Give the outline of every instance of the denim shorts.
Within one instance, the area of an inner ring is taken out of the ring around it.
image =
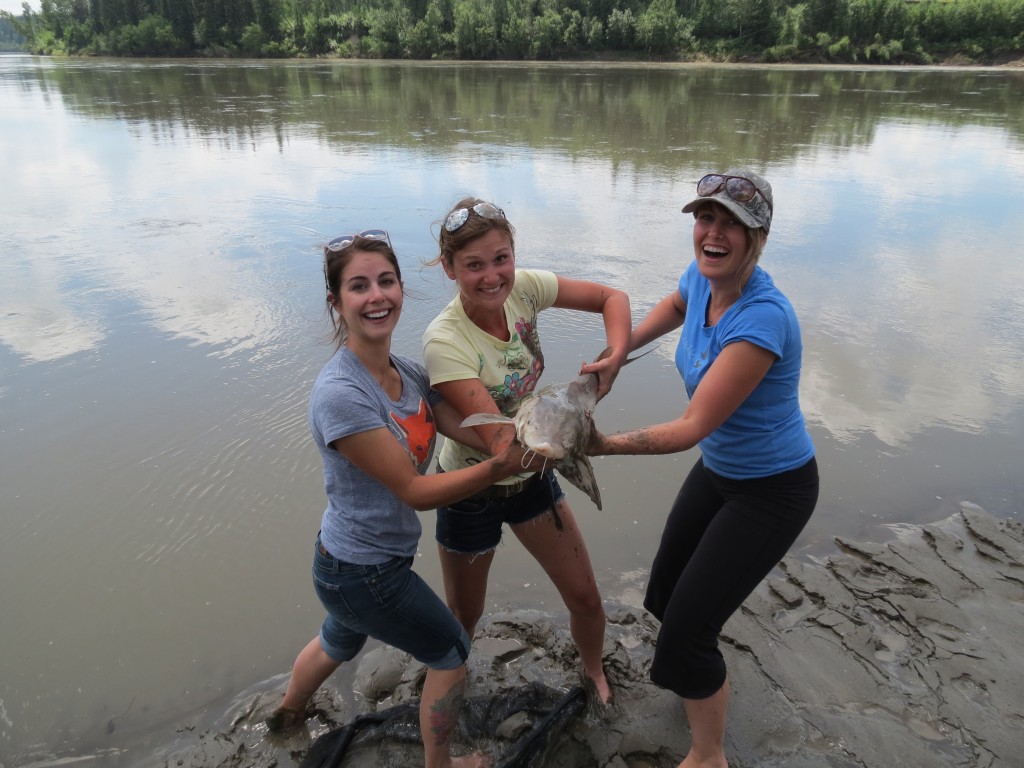
[[[565,495],[553,471],[549,470],[533,477],[521,492],[502,498],[486,498],[488,491],[468,498],[454,504],[437,508],[436,541],[447,550],[462,554],[478,554],[494,550],[501,541],[503,523],[518,524],[534,519],[550,510],[556,515],[556,524],[560,525],[554,507]]]
[[[328,613],[320,632],[321,647],[332,659],[342,662],[349,661],[359,653],[369,636],[408,653],[431,669],[447,670],[459,668],[469,656],[470,640],[465,630],[446,605],[412,569],[412,558],[395,557],[381,564],[367,565],[352,564],[336,559],[323,547],[318,536],[314,551],[313,578],[316,594]]]

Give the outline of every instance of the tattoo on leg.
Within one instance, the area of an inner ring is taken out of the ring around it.
[[[430,717],[431,731],[434,735],[436,746],[442,746],[448,743],[456,727],[459,713],[467,685],[466,680],[462,680],[450,688],[444,695],[440,697],[432,704]]]

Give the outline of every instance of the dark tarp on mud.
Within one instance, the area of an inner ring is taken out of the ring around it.
[[[565,694],[538,683],[531,683],[487,697],[471,697],[465,703],[455,737],[456,741],[471,741],[493,734],[510,738],[511,743],[494,762],[494,768],[526,768],[543,764],[548,751],[556,746],[562,731],[571,720],[582,712],[586,704],[586,694],[580,685]],[[418,745],[420,741],[418,703],[414,701],[371,714],[362,715],[341,728],[333,730],[316,739],[299,768],[337,768],[350,756],[354,764],[366,763],[357,759],[360,744],[372,744],[378,751],[381,745],[399,742]]]

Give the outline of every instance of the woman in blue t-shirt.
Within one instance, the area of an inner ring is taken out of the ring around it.
[[[682,415],[671,421],[609,436],[594,433],[589,454],[669,454],[700,446],[702,455],[688,476],[671,508],[652,570],[644,604],[662,623],[650,675],[654,682],[682,696],[692,736],[690,751],[680,768],[725,767],[724,737],[730,685],[717,638],[725,622],[785,554],[808,520],[816,504],[819,485],[814,449],[798,401],[802,348],[799,326],[793,308],[758,262],[768,237],[773,211],[772,188],[763,178],[746,170],[706,175],[697,185],[698,196],[681,209],[695,216],[693,239],[695,257],[683,274],[676,290],[660,301],[631,334],[630,351],[683,326],[675,358],[690,401]]]
[[[411,568],[422,530],[416,511],[452,503],[523,470],[524,450],[516,445],[474,466],[442,474],[426,474],[439,431],[462,441],[479,441],[472,429],[459,429],[461,417],[430,386],[424,366],[390,351],[404,299],[400,268],[386,231],[370,230],[333,239],[324,249],[326,300],[339,348],[315,380],[309,402],[310,430],[322,456],[327,505],[313,551],[313,586],[327,613],[320,632],[298,654],[282,704],[266,719],[270,731],[286,731],[301,725],[308,716],[307,705],[319,686],[343,663],[356,657],[369,636],[407,652],[427,667],[419,713],[427,768],[474,767],[487,763],[482,753],[452,759],[449,742],[456,725],[465,688],[470,638],[448,607]]]

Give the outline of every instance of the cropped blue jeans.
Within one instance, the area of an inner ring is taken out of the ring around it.
[[[328,614],[321,627],[320,640],[323,650],[336,661],[344,662],[356,657],[369,636],[408,653],[429,668],[443,670],[455,669],[465,663],[470,649],[470,638],[448,607],[412,569],[412,558],[392,558],[380,564],[366,565],[348,563],[337,559],[326,549],[317,537],[312,571],[315,591]]]

